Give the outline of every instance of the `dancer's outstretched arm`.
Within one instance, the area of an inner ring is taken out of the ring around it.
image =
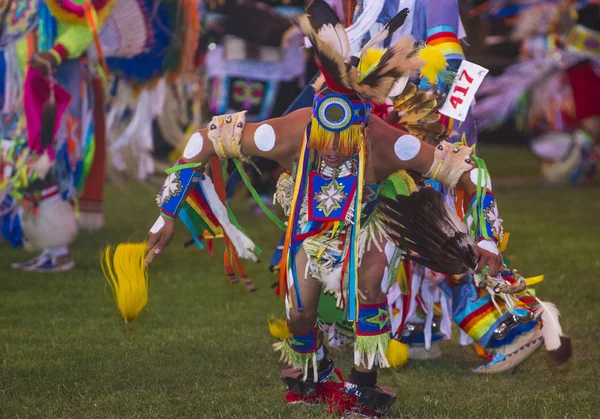
[[[466,195],[473,198],[465,202],[465,213],[473,212],[475,226],[472,232],[476,239],[479,256],[478,271],[488,267],[491,274],[497,275],[502,265],[502,256],[498,250],[497,243],[502,234],[501,220],[497,215],[495,199],[490,189],[488,176],[484,169],[478,167],[470,147],[443,141],[436,147],[419,140],[415,137],[391,126],[377,117],[372,117],[367,135],[372,147],[375,174],[378,179],[383,179],[397,170],[412,170],[452,188],[459,186],[464,189]],[[485,212],[485,217],[477,216]],[[478,189],[479,179],[482,184]]]
[[[202,176],[203,166],[215,155],[222,159],[229,159],[239,157],[262,157],[276,161],[286,169],[291,171],[294,160],[297,160],[305,128],[310,119],[312,112],[311,108],[301,109],[286,116],[272,119],[259,123],[245,123],[244,113],[218,116],[212,119],[207,128],[199,130],[191,136],[182,156],[169,173],[159,197],[161,214],[150,230],[147,245],[146,263],[150,263],[168,244],[174,236],[175,220],[194,183]]]

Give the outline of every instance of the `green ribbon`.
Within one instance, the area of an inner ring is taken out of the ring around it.
[[[242,178],[246,186],[255,200],[259,206],[273,223],[282,230],[286,232],[287,228],[283,222],[266,206],[257,192],[253,187],[242,165],[238,159],[233,159],[234,163]]]
[[[485,225],[485,218],[483,205],[484,203],[483,197],[487,188],[488,171],[484,160],[476,156],[472,155],[471,158],[478,168],[478,171],[475,200],[470,206],[465,217],[467,220],[471,215],[473,221],[469,227],[470,233],[475,240],[476,238],[478,227]],[[487,229],[482,228],[481,231],[483,237],[487,240],[491,239],[487,233]]]
[[[179,165],[174,166],[165,170],[165,173],[169,175],[175,172],[190,168],[196,168],[200,167],[204,164],[200,162],[201,163],[190,163]]]

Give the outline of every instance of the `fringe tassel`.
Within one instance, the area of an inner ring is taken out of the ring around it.
[[[339,142],[337,150],[342,153],[348,156],[358,153],[361,149],[363,144],[362,127],[361,125],[352,125],[346,130],[339,132]],[[315,117],[312,117],[311,122],[311,127],[309,141],[309,148],[324,152],[328,149],[329,145],[333,143],[336,133],[324,129],[319,123]]]
[[[283,340],[283,341],[274,343],[273,347],[276,352],[279,351],[281,352],[280,362],[284,362],[292,365],[303,372],[303,379],[305,382],[308,377],[308,370],[312,365],[313,371],[313,378],[314,382],[318,382],[317,352],[305,353],[303,354],[296,351],[291,347],[287,339]]]
[[[368,369],[372,369],[376,364],[382,368],[389,368],[391,365],[387,357],[387,353],[391,338],[389,333],[383,333],[383,334],[371,336],[356,336],[355,346],[354,363]]]

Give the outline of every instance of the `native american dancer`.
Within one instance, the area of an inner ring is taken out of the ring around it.
[[[493,234],[493,226],[483,215],[496,206],[494,196],[485,186],[485,164],[472,154],[472,148],[443,142],[434,147],[370,114],[374,105],[383,103],[395,86],[401,90],[411,72],[424,64],[416,55],[412,38],[401,38],[371,65],[359,65],[373,45],[365,44],[365,50],[353,57],[347,35],[335,14],[323,1],[314,1],[298,21],[314,50],[322,76],[317,80],[313,108],[304,108],[282,117],[255,124],[245,124],[244,112],[214,117],[207,128],[199,131],[191,137],[182,157],[171,170],[158,197],[161,214],[149,232],[147,263],[162,252],[173,236],[175,220],[179,216],[196,237],[201,237],[201,228],[210,222],[215,227],[220,225],[226,240],[241,257],[255,259],[256,245],[241,232],[224,202],[223,168],[218,159],[233,159],[239,168],[239,160],[257,156],[275,160],[291,174],[281,190],[280,200],[289,214],[280,279],[288,316],[287,327],[280,330],[281,341],[274,345],[289,366],[281,374],[289,389],[286,399],[289,403],[327,401],[340,414],[355,413],[378,416],[387,412],[395,398],[391,390],[378,388],[376,367],[396,366],[405,360],[401,345],[390,337],[391,325],[386,296],[380,287],[389,265],[384,250],[387,241],[406,251],[404,256],[436,271],[452,275],[482,271],[489,273],[481,278],[502,293],[511,283],[498,276],[503,262],[493,240],[486,239]],[[354,368],[345,384],[325,384],[343,378],[326,355],[317,324],[317,308],[322,290],[333,293],[341,305],[347,308],[347,320],[353,324],[355,332]],[[396,171],[413,170],[452,188],[460,185],[472,199],[464,201],[474,235],[482,240],[475,244],[466,227],[451,209],[447,209],[440,194],[426,187],[407,196],[378,197],[381,183]],[[204,171],[210,160],[214,185]],[[560,340],[560,330],[554,330],[554,338]],[[519,305],[508,297],[506,304]],[[547,311],[540,308],[534,315]]]
[[[458,40],[465,36],[459,15],[457,2],[453,0],[440,2],[405,0],[400,1],[364,0],[357,3],[353,16],[345,16],[353,25],[346,30],[350,37],[352,50],[357,53],[365,43],[372,39],[384,25],[400,26],[392,35],[379,40],[378,45],[388,46],[403,36],[410,35],[424,44],[441,52],[443,63],[437,64],[441,72],[416,77],[411,80],[417,87],[412,98],[407,91],[403,98],[399,98],[398,104],[411,99],[406,105],[395,109],[390,101],[385,105],[377,107],[376,112],[379,116],[401,127],[423,111],[423,107],[415,107],[415,100],[427,93],[427,100],[436,99],[438,107],[443,103],[451,86],[452,76],[447,76],[456,72],[465,56]],[[440,292],[439,287],[431,285],[429,279],[442,277],[415,264],[412,269],[407,266],[411,277],[407,277],[407,270],[401,269],[400,275],[405,280],[398,282],[393,278],[389,286],[388,301],[394,312],[392,320],[395,330],[400,329],[396,337],[409,344],[412,358],[431,358],[441,355],[437,340],[451,337],[451,301],[450,296]],[[463,123],[441,114],[434,125],[430,117],[426,130],[422,125],[412,133],[419,138],[436,144],[439,136],[451,137],[451,142],[461,141],[464,133],[467,145],[475,147],[478,134],[470,111]],[[354,333],[345,321],[338,321],[330,330],[332,343],[350,342]],[[447,203],[454,207],[455,193],[439,182],[428,181],[426,186],[434,188],[444,195]],[[301,95],[290,109],[294,110],[303,106],[310,106],[314,92],[312,86],[305,89],[311,93]],[[271,269],[277,271],[281,258],[283,238],[271,260]],[[333,314],[326,317],[332,320],[341,315],[323,303],[319,310]],[[402,184],[405,191],[408,186],[404,181],[389,182],[393,190],[393,185]],[[435,320],[428,314],[436,311]],[[432,103],[420,98],[427,106]],[[423,121],[427,115],[421,114]],[[405,116],[398,117],[399,112]],[[398,91],[391,96],[399,95]]]
[[[475,115],[481,128],[489,128],[511,119],[515,120],[519,129],[542,135],[532,141],[532,150],[542,161],[542,173],[547,183],[580,182],[594,179],[597,174],[597,162],[600,151],[600,50],[600,7],[597,1],[542,1],[538,2],[496,0],[487,2],[484,16],[490,19],[502,18],[516,22],[511,34],[506,37],[492,36],[487,40],[489,44],[512,42],[521,42],[521,56],[519,62],[507,68],[502,75],[486,79],[478,93],[478,105],[475,109]]]
[[[102,226],[102,198],[104,174],[104,135],[103,84],[96,64],[85,60],[86,52],[96,39],[102,23],[114,2],[103,0],[78,4],[68,1],[23,1],[11,1],[4,10],[3,38],[8,34],[8,42],[3,43],[5,70],[5,96],[3,116],[17,119],[16,128],[10,134],[11,141],[4,142],[3,161],[4,168],[1,189],[4,220],[10,225],[2,231],[10,236],[11,232],[20,233],[19,222],[22,229],[24,245],[43,252],[40,256],[21,264],[12,264],[13,268],[45,272],[64,271],[72,268],[74,263],[68,248],[77,235],[78,227],[71,202],[78,202],[80,225],[93,230]],[[21,244],[12,236],[11,244]]]

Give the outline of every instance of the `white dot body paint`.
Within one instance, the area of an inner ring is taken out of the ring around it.
[[[417,156],[420,150],[421,146],[421,141],[415,137],[411,135],[404,135],[397,139],[394,145],[394,151],[397,157],[402,161],[407,161],[412,159]]]
[[[275,132],[272,126],[268,124],[261,124],[257,129],[254,134],[254,140],[256,145],[258,149],[264,152],[267,152],[272,150],[275,144],[276,138]]]
[[[482,181],[485,181],[486,179],[485,177],[486,175],[483,169],[474,169],[470,171],[470,178],[473,183],[473,184],[477,185],[478,181],[479,172],[481,171],[481,175]],[[488,173],[487,177],[487,184],[485,185],[487,189],[492,190],[492,183]]]
[[[164,226],[165,224],[164,218],[161,216],[158,217],[158,218],[152,227],[151,226],[150,232],[154,234],[158,233]]]
[[[198,155],[202,151],[203,145],[203,137],[199,132],[195,132],[190,138],[183,153],[183,158],[190,159]]]
[[[478,241],[477,246],[482,249],[492,253],[496,255],[500,254],[499,250],[495,242],[491,240],[483,240],[479,242]]]

